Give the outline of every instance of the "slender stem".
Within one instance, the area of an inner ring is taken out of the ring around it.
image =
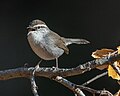
[[[104,73],[98,75],[84,83],[81,85],[85,86],[89,84],[98,79],[106,75],[107,75],[108,72],[104,72]]]
[[[37,87],[34,76],[31,76],[30,78],[31,84],[31,88],[34,95],[35,96],[39,96],[37,90],[38,87]]]

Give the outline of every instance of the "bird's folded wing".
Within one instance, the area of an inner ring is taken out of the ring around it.
[[[51,31],[49,35],[48,33],[49,36],[47,37],[51,37],[54,41],[53,41],[56,46],[62,49],[63,49],[66,54],[69,54],[69,50],[65,43],[64,38],[59,36],[59,35]]]

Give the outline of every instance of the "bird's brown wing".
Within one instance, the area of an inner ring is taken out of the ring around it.
[[[65,43],[64,38],[59,36],[59,35],[51,31],[52,32],[48,33],[48,37],[51,36],[49,37],[53,37],[51,38],[55,41],[53,41],[57,47],[58,47],[62,49],[63,49],[66,54],[69,54],[69,50]]]

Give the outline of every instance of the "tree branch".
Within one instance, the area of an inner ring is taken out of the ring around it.
[[[96,68],[97,67],[107,63],[112,64],[114,64],[112,63],[118,60],[120,60],[120,54],[115,54],[113,55],[107,56],[102,58],[90,61],[83,64],[81,64],[78,66],[74,68],[61,68],[56,70],[56,68],[45,68],[41,67],[36,68],[36,71],[35,68],[34,67],[26,68],[25,67],[21,68],[11,69],[0,71],[0,80],[6,80],[16,78],[25,77],[23,78],[28,78],[30,77],[32,89],[33,89],[34,96],[38,96],[38,95],[35,82],[34,77],[32,77],[31,76],[31,73],[35,70],[35,76],[40,76],[45,77],[50,79],[57,78],[54,80],[62,84],[70,89],[74,91],[77,96],[85,96],[83,92],[82,93],[81,89],[84,90],[85,90],[92,93],[103,94],[101,95],[105,94],[105,96],[113,96],[109,91],[103,90],[95,90],[81,85],[77,85],[65,79],[64,77],[72,76],[77,75],[79,75],[91,70],[92,69]],[[62,81],[62,82],[59,81],[63,80]]]
[[[54,79],[52,79],[60,83],[65,86],[71,90],[76,94],[78,95],[76,96],[85,96],[85,94],[81,91],[82,90],[80,89],[85,90],[93,94],[98,94],[100,96],[113,96],[112,93],[111,93],[108,91],[104,89],[102,90],[97,90],[87,87],[86,87],[82,85],[78,85],[69,81],[66,79],[62,77],[58,76]]]
[[[71,76],[83,74],[85,72],[90,71],[90,70],[102,65],[107,63],[111,63],[111,65],[114,61],[119,60],[120,60],[120,54],[116,54],[102,58],[90,61],[86,63],[82,64],[81,64],[75,68],[68,68],[70,69],[61,68],[57,70],[53,68],[46,68],[42,67],[38,68],[37,69],[35,73],[36,76],[40,76],[48,78],[50,78],[58,76],[66,77]],[[5,80],[15,78],[23,77],[27,77],[31,76],[31,72],[33,72],[34,68],[35,67],[26,68],[22,67],[24,68],[20,67],[22,68],[11,69],[0,71],[0,80]]]
[[[71,90],[78,96],[85,96],[85,94],[78,88],[76,88],[76,84],[73,83],[64,78],[60,76],[58,76],[55,78],[52,79],[56,81],[59,83],[60,83],[65,86]]]

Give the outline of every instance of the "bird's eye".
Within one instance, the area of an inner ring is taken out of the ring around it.
[[[40,26],[39,26],[36,28],[40,29]]]
[[[31,31],[35,31],[35,29],[31,29]]]

